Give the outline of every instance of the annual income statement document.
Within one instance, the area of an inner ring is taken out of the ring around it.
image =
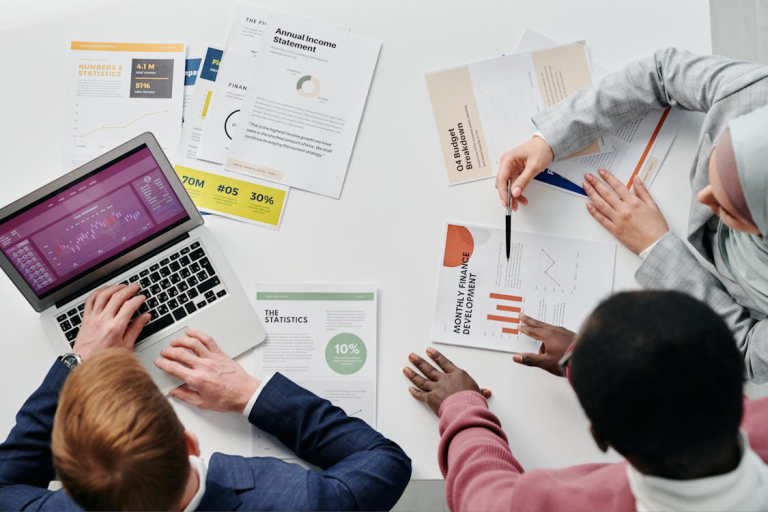
[[[254,58],[249,84],[225,165],[230,170],[335,198],[340,196],[381,46],[380,41],[292,17],[273,14],[269,17],[258,54]],[[224,67],[228,66],[226,53]]]

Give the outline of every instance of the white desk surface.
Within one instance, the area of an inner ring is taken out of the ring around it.
[[[448,188],[423,72],[510,52],[527,26],[561,40],[587,39],[594,59],[612,68],[651,54],[656,48],[675,46],[703,54],[711,52],[708,2],[698,0],[619,2],[608,0],[545,0],[513,1],[383,0],[371,1],[263,0],[262,5],[352,26],[353,32],[383,40],[382,50],[340,201],[297,190],[291,192],[281,230],[272,231],[220,218],[206,217],[247,291],[257,282],[372,282],[379,285],[378,429],[401,445],[413,460],[413,479],[439,479],[437,417],[410,397],[401,369],[410,350],[423,351],[428,345],[445,220],[503,226],[503,212],[491,179]],[[64,97],[64,72],[69,40],[120,41],[183,41],[202,51],[208,43],[224,44],[232,1],[178,0],[43,0],[11,2],[0,0],[0,45],[6,57],[0,85],[3,118],[0,133],[0,204],[6,204],[60,175],[61,128]],[[508,354],[439,345],[450,358],[495,392],[490,407],[501,419],[514,453],[525,468],[558,467],[579,463],[618,460],[617,454],[601,455],[588,435],[587,422],[568,384],[544,372],[515,365]],[[0,374],[0,439],[13,427],[15,413],[46,373],[57,354],[45,336],[34,312],[3,274],[0,280],[3,368]],[[532,205],[514,216],[515,229],[612,242],[612,237],[587,214],[583,200],[534,184],[527,193]],[[651,190],[675,232],[684,234],[690,193],[687,179],[702,116],[689,114]],[[200,436],[203,451],[249,454],[248,425],[242,416],[194,411],[185,405],[176,406],[186,426]],[[617,250],[615,290],[638,288],[633,275],[641,260],[621,246]],[[250,368],[249,355],[242,362]]]

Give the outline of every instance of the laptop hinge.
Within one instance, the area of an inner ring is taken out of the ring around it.
[[[190,237],[188,232],[164,244],[131,262],[130,267],[135,267],[171,247],[177,244],[181,241]],[[105,276],[101,279],[89,285],[92,290],[103,284],[111,280],[118,275],[126,271],[128,266],[123,266],[123,267]],[[78,297],[83,294],[82,290],[72,294],[55,303],[55,307],[58,308]]]

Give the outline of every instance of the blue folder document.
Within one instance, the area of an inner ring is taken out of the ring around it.
[[[546,169],[534,178],[534,179],[540,182],[544,183],[571,193],[575,193],[579,195],[586,196],[586,194],[582,188],[576,184],[549,169]]]

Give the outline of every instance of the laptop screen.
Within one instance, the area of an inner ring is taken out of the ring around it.
[[[147,146],[143,145],[58,190],[0,222],[0,249],[37,295],[42,298],[68,284],[84,274],[99,267],[189,219],[184,207]]]

